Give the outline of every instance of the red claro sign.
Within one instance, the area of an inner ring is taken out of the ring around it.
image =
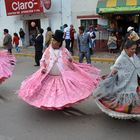
[[[5,4],[6,8],[7,16],[17,15],[24,14],[39,13],[43,12],[43,8],[41,0],[5,0]]]

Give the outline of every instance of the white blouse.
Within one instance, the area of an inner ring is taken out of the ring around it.
[[[49,73],[51,75],[60,75],[61,74],[57,64],[57,60],[51,69]],[[59,55],[59,51],[61,50],[58,49],[54,49],[54,53],[56,57],[56,59],[57,59]]]

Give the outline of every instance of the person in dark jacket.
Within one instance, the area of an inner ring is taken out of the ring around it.
[[[13,49],[12,42],[12,37],[9,33],[9,30],[7,29],[2,30],[4,31],[4,36],[5,34],[3,41],[3,45],[5,49],[7,49],[10,54],[12,54],[12,47]]]
[[[20,28],[19,35],[22,42],[22,46],[26,45],[25,44],[25,33],[22,28]]]
[[[43,29],[39,29],[39,33],[35,39],[35,59],[36,65],[33,66],[40,66],[40,59],[42,58],[43,50],[43,45],[44,39],[43,34],[44,30]]]

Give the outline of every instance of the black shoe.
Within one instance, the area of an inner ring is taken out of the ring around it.
[[[11,65],[15,65],[15,63],[10,63]]]
[[[41,66],[39,65],[35,64],[37,65],[33,65],[36,66]]]

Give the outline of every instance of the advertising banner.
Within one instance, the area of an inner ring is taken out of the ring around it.
[[[5,4],[7,16],[17,15],[26,14],[39,13],[43,12],[43,8],[42,1],[40,0],[5,0]]]

